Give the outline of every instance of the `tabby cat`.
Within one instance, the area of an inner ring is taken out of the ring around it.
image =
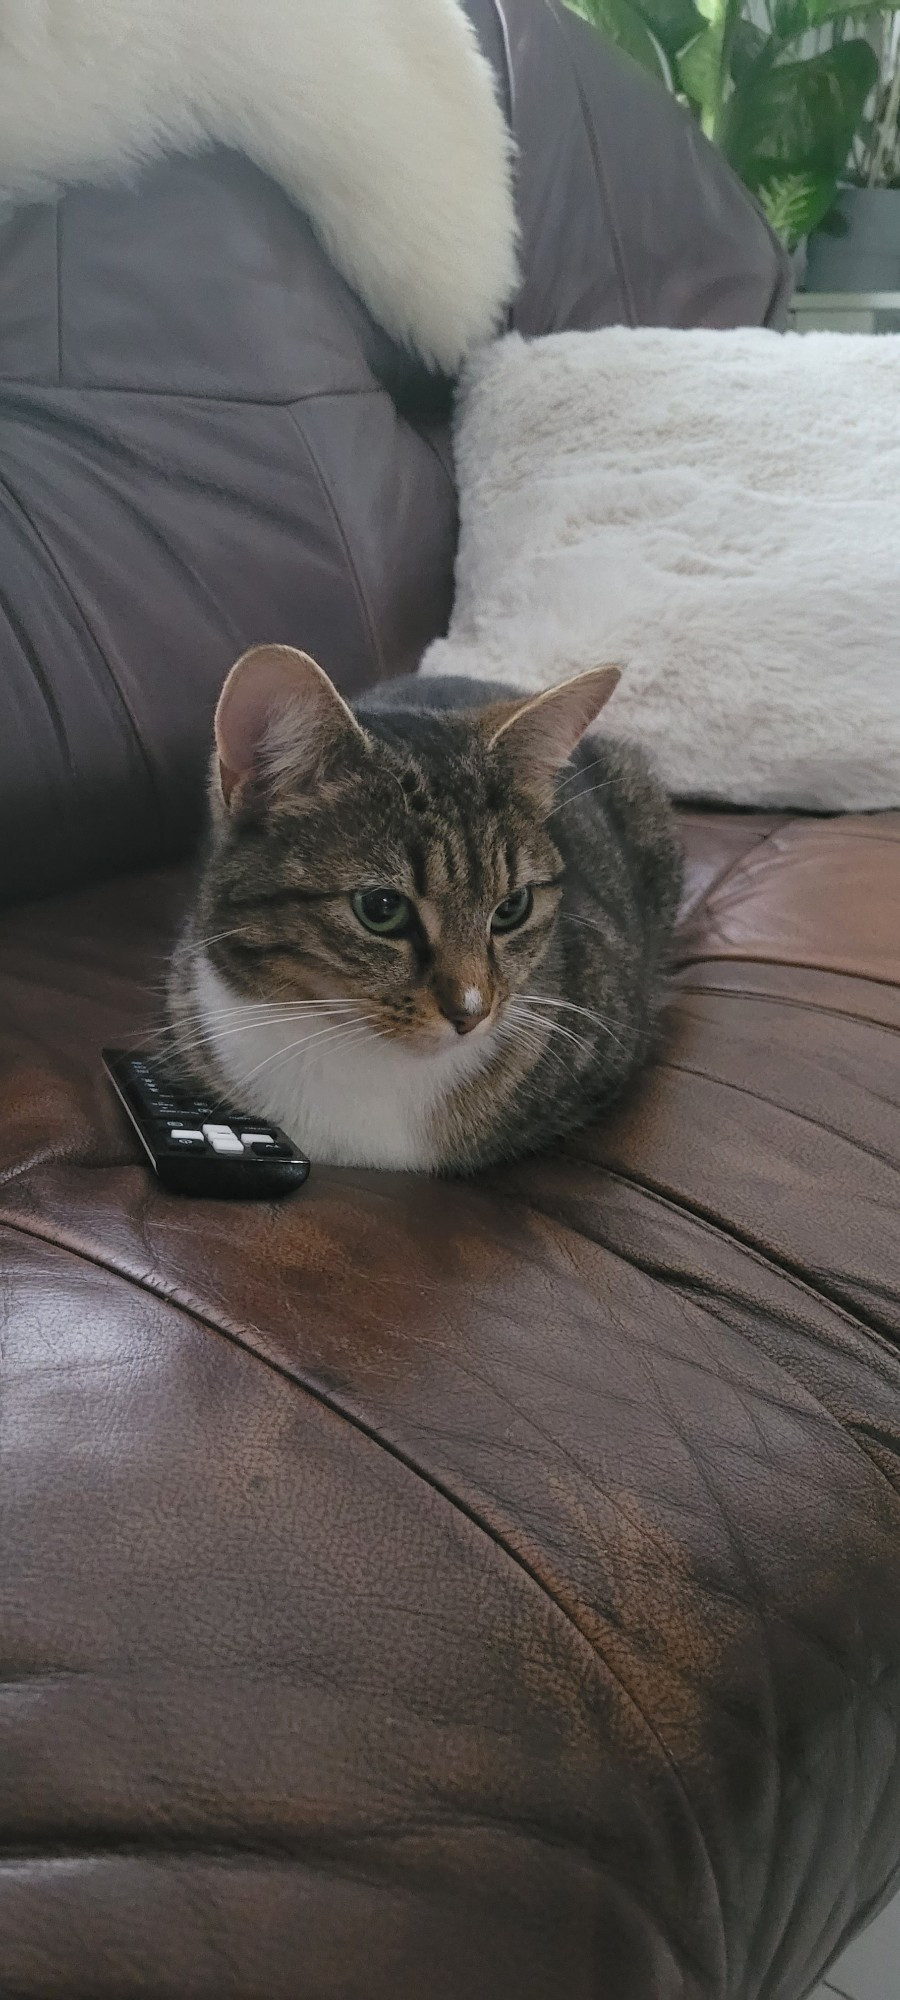
[[[604,666],[530,699],[464,679],[402,679],[348,706],[313,660],[286,647],[257,647],[228,676],[217,710],[210,841],[194,908],[175,956],[168,999],[172,1035],[182,1072],[284,1126],[316,1162],[461,1173],[535,1150],[584,1122],[618,1094],[650,1046],[665,954],[678,898],[681,867],[668,804],[636,747],[607,737],[581,741],[614,689],[619,671]]]

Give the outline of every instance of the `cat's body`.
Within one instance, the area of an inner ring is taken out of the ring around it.
[[[635,746],[595,735],[542,764],[543,741],[529,717],[537,705],[480,683],[412,679],[391,684],[355,705],[365,737],[339,730],[292,802],[284,733],[269,726],[267,784],[281,787],[275,807],[251,787],[240,814],[220,809],[197,905],[175,959],[170,1007],[183,1062],[195,1075],[285,1126],[316,1162],[460,1172],[541,1148],[613,1099],[648,1052],[681,877],[668,803]],[[352,913],[351,891],[377,900],[380,885],[411,908],[411,929],[397,937],[368,935]]]

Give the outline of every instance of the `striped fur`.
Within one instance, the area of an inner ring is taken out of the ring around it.
[[[316,1161],[463,1173],[547,1145],[615,1097],[648,1050],[659,997],[660,972],[678,897],[680,867],[667,803],[635,747],[589,737],[542,775],[535,750],[547,760],[561,706],[525,727],[504,726],[526,704],[503,690],[461,681],[396,682],[347,710],[307,661],[302,694],[266,691],[261,716],[250,703],[220,704],[220,781],[213,779],[213,827],[197,899],[176,954],[170,985],[170,1020],[182,1068],[286,1126]],[[409,934],[396,939],[370,934],[353,911],[352,892],[388,887],[409,898]],[[527,886],[534,906],[520,929],[491,930],[492,913]]]

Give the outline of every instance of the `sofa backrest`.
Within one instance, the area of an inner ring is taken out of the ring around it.
[[[226,670],[246,645],[268,639],[302,644],[350,692],[413,667],[450,616],[456,520],[448,421],[450,391],[393,347],[331,265],[302,213],[244,158],[221,151],[152,167],[132,187],[72,189],[58,202],[0,215],[0,898],[45,893],[86,877],[176,858],[198,832],[212,711]],[[729,325],[782,318],[787,305],[786,262],[753,204],[675,103],[553,0],[471,0],[470,11],[494,63],[517,140],[524,283],[511,321],[526,334],[619,322]]]

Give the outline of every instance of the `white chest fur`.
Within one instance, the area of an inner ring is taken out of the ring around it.
[[[220,1073],[241,1104],[281,1125],[315,1163],[430,1172],[438,1166],[439,1111],[452,1089],[484,1064],[489,1038],[466,1039],[433,1056],[420,1056],[380,1037],[350,1017],[322,1010],[262,1022],[251,1002],[243,1003],[205,958],[199,961],[193,995]]]

